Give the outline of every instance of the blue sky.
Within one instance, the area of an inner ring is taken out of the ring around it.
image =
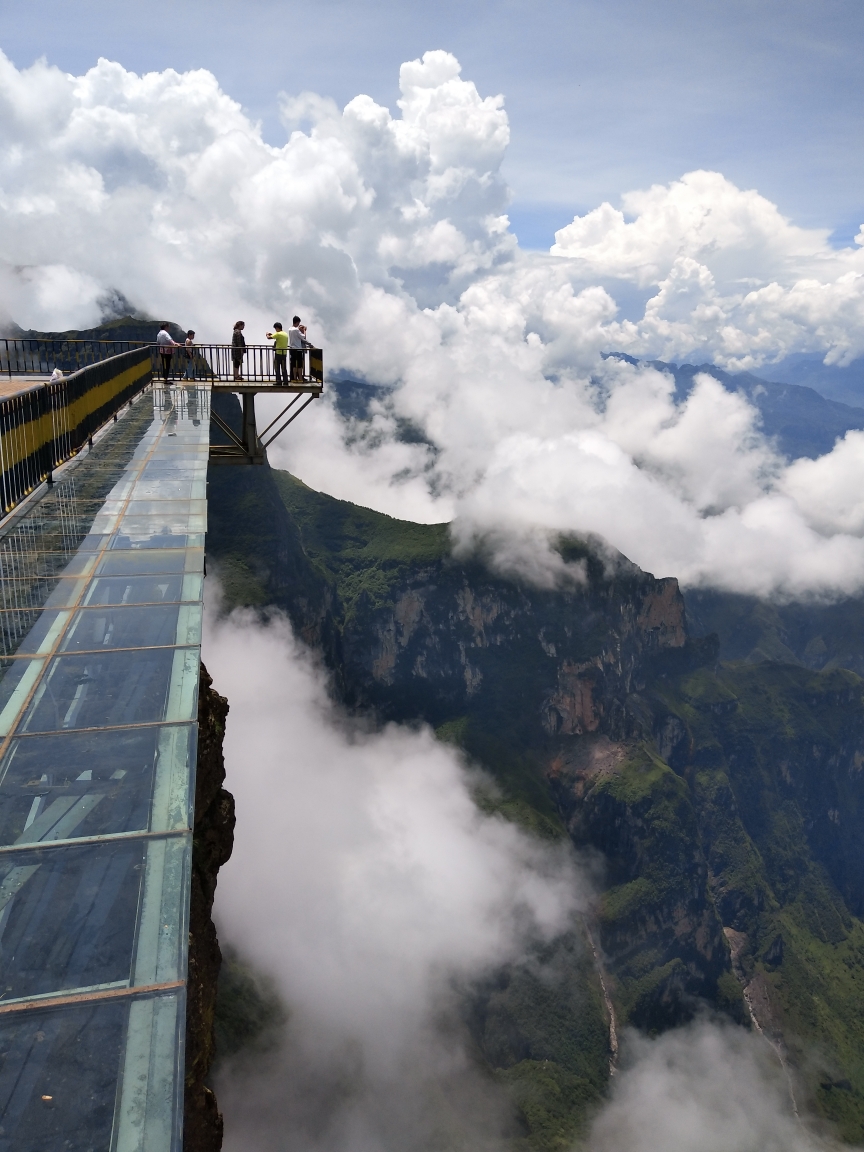
[[[848,244],[864,218],[861,59],[864,42],[864,6],[857,0],[657,0],[650,4],[621,0],[450,2],[255,0],[176,0],[169,2],[20,0],[0,3],[0,46],[20,68],[42,55],[68,72],[82,72],[102,54],[134,70],[207,68],[262,126],[274,144],[285,138],[277,113],[278,93],[311,89],[343,103],[362,91],[395,109],[399,63],[438,47],[454,52],[483,95],[504,93],[513,133],[504,172],[515,195],[510,217],[524,247],[545,247],[572,216],[632,188],[668,181],[696,167],[718,169],[741,188],[756,187],[799,224],[830,228],[838,244]]]

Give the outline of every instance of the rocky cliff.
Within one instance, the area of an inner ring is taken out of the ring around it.
[[[184,1152],[218,1152],[222,1143],[222,1118],[207,1080],[214,1055],[214,1027],[218,981],[222,959],[215,928],[211,917],[218,871],[231,855],[233,844],[234,814],[233,798],[224,788],[225,773],[222,744],[229,702],[212,688],[212,680],[202,663],[199,691],[198,735],[188,960],[184,1140]]]

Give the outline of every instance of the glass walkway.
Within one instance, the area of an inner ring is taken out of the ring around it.
[[[180,1146],[183,1095],[184,1011],[202,605],[209,422],[208,385],[155,389],[139,397],[81,459],[70,465],[42,499],[21,511],[0,540],[0,1152],[167,1152]]]

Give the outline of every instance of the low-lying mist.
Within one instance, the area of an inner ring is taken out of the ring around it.
[[[235,794],[238,818],[234,856],[220,874],[216,911],[220,939],[275,984],[289,1014],[280,1045],[271,1053],[237,1057],[221,1067],[216,1087],[226,1126],[225,1152],[400,1152],[411,1149],[511,1149],[521,1133],[511,1100],[483,1067],[462,1018],[463,989],[504,965],[522,962],[536,944],[564,933],[592,896],[589,869],[566,847],[542,842],[474,804],[479,776],[427,729],[389,725],[379,732],[347,716],[328,696],[326,674],[281,617],[264,624],[248,611],[221,618],[209,612],[204,655],[215,685],[231,702],[225,741],[228,788]],[[587,1143],[596,1152],[802,1152],[820,1146],[792,1116],[786,1084],[765,1041],[739,1028],[703,1021],[655,1041],[626,1037],[624,1068],[615,1078],[609,1102],[595,1119]]]
[[[284,1049],[265,1063],[225,1073],[219,1085],[220,1104],[226,1111],[226,1149],[317,1147],[324,1149],[426,1147],[439,1142],[494,1147],[508,1120],[507,1100],[474,1066],[459,1017],[457,987],[523,955],[533,942],[561,934],[585,900],[587,887],[569,850],[537,842],[503,819],[482,814],[471,799],[472,779],[454,750],[436,741],[430,730],[392,726],[375,733],[352,722],[330,703],[323,674],[280,619],[263,628],[246,613],[210,627],[204,659],[231,707],[225,743],[229,787],[237,801],[235,854],[220,876],[216,914],[221,937],[276,983],[290,1014]]]

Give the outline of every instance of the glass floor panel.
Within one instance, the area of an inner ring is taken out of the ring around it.
[[[144,875],[148,842],[140,839],[0,854],[0,1002],[108,984],[129,986],[132,974],[136,923]]]
[[[52,659],[19,726],[22,732],[122,726],[139,723],[154,723],[169,719],[168,706],[178,655],[188,650],[171,648],[148,649],[81,655],[63,655]]]
[[[47,1152],[55,1149],[72,1152],[106,1152],[110,1147],[129,1007],[124,1002],[104,1002],[67,1008],[0,1015],[0,1152]]]
[[[134,549],[203,549],[204,543],[204,531],[178,533],[164,532],[160,528],[159,532],[147,533],[131,536],[118,532],[111,540],[110,546],[111,550]]]
[[[190,784],[195,763],[197,730],[194,725],[153,726],[92,732],[73,731],[13,738],[0,763],[0,845],[36,842],[62,834],[63,839],[183,829],[190,826],[192,798]],[[57,820],[45,817],[51,811]]]
[[[141,398],[38,499],[0,530],[0,1152],[181,1152],[185,990],[201,632],[209,429],[207,388],[191,387]]]
[[[201,576],[196,574],[188,576],[180,573],[161,575],[100,577],[91,582],[84,602],[84,606],[108,605],[175,603],[185,599],[201,601]]]
[[[179,1149],[183,1082],[177,1053],[182,1051],[184,997],[182,991],[159,996],[135,997],[0,1015],[0,1152],[109,1152],[159,1152],[163,1149]]]
[[[133,648],[174,645],[176,640],[179,604],[172,603],[141,606],[99,606],[87,607],[76,612],[59,646],[61,652],[98,651],[115,648]]]
[[[96,575],[125,575],[176,573],[183,572],[204,574],[204,550],[200,548],[174,549],[153,549],[143,550],[123,549],[112,550],[101,559],[95,569]]]

